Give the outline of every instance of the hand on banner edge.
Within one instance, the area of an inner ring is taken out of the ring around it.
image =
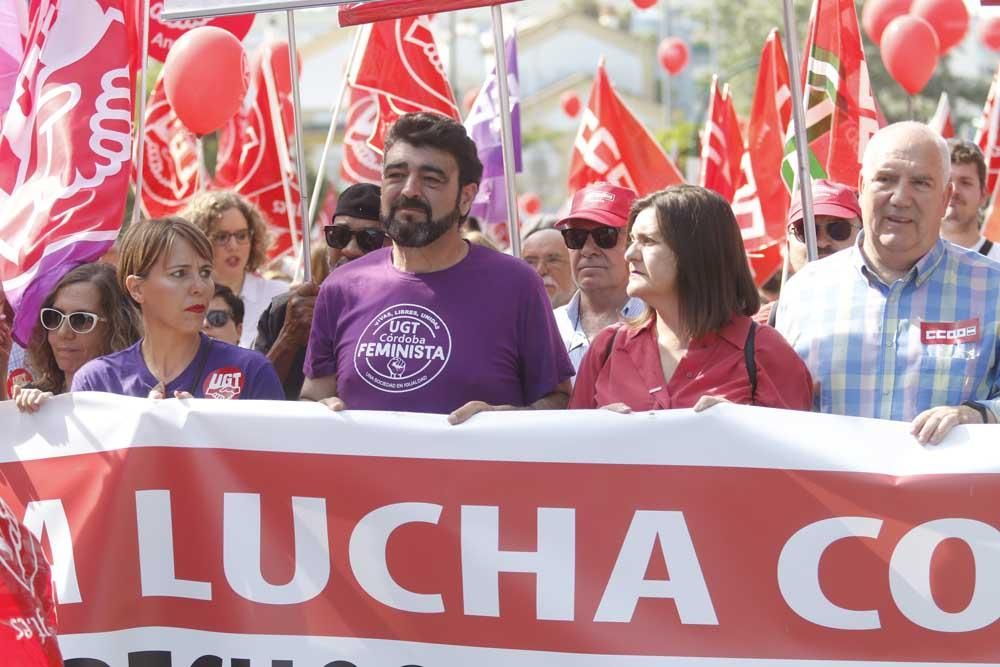
[[[21,387],[20,385],[14,385],[12,392],[12,397],[18,410],[23,413],[30,414],[36,413],[44,403],[53,397],[53,392],[45,392],[39,389]]]
[[[939,445],[956,425],[990,423],[990,419],[983,423],[981,415],[975,410],[965,405],[961,406],[940,406],[928,409],[920,413],[912,422],[911,433],[921,445]]]
[[[470,401],[448,415],[447,420],[450,425],[457,425],[465,422],[475,415],[481,412],[517,410],[521,408],[510,405],[492,405],[482,401]]]
[[[600,409],[620,414],[632,414],[632,409],[628,405],[624,403],[618,402],[619,403],[614,403],[603,406],[602,405]]]
[[[693,411],[697,413],[705,411],[714,406],[723,403],[733,403],[730,400],[720,396],[708,395],[702,395],[693,407]]]

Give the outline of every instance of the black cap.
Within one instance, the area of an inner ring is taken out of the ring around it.
[[[353,185],[345,189],[339,196],[334,217],[345,215],[361,219],[376,221],[380,220],[380,208],[381,190],[379,186],[372,184],[363,183]]]

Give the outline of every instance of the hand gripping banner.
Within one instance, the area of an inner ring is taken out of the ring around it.
[[[960,426],[943,446],[923,449],[913,441],[908,424],[724,405],[697,415],[688,409],[622,416],[604,411],[486,413],[454,428],[442,416],[355,411],[333,414],[317,404],[170,400],[155,402],[97,394],[59,396],[34,415],[22,415],[9,403],[0,404],[0,496],[51,555],[62,653],[69,667],[201,667],[205,665],[307,667],[683,666],[802,667],[1000,663],[1000,457],[995,426]]]

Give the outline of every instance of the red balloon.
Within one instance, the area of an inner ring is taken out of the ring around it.
[[[862,9],[861,22],[865,31],[874,44],[880,44],[882,35],[889,22],[893,19],[908,13],[913,0],[866,0]]]
[[[205,135],[219,128],[238,112],[248,89],[249,73],[246,54],[240,42],[229,32],[219,27],[205,26],[190,31],[179,37],[167,55],[163,71],[165,93],[178,118],[196,135]]]
[[[652,7],[657,4],[657,0],[632,0],[633,4],[639,9],[644,10]]]
[[[536,193],[526,193],[519,198],[520,206],[525,213],[529,215],[535,215],[541,211],[541,199]]]
[[[658,47],[657,52],[658,59],[662,67],[671,75],[675,75],[682,71],[688,62],[689,54],[688,47],[681,39],[674,37],[670,37],[662,40]]]
[[[967,32],[969,24],[969,15],[963,0],[914,0],[910,10],[912,15],[926,20],[934,30],[939,40],[939,55],[943,55],[952,48],[961,42]]]
[[[578,94],[574,91],[570,90],[563,93],[560,99],[560,105],[565,114],[571,118],[577,117],[580,112],[582,107],[582,103]]]
[[[892,77],[912,96],[922,90],[933,74],[938,62],[939,45],[937,35],[929,23],[923,19],[912,15],[894,18],[888,25],[883,33],[881,43],[881,53],[884,64]]]
[[[981,25],[979,31],[980,38],[985,46],[990,49],[996,51],[1000,51],[1000,16],[994,16],[984,21]]]

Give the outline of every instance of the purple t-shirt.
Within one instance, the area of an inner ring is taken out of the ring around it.
[[[195,358],[181,374],[166,386],[166,396],[170,398],[176,390],[190,392],[195,398],[284,400],[284,392],[275,370],[266,357],[257,352],[241,348],[200,334],[201,341]],[[141,341],[131,347],[88,362],[74,374],[71,391],[99,391],[145,398],[158,383],[144,362],[140,347]]]
[[[542,281],[526,263],[487,248],[470,244],[468,255],[453,267],[437,272],[414,274],[395,269],[390,249],[377,250],[338,269],[322,284],[316,303],[304,369],[307,378],[337,376],[338,394],[349,409],[370,409],[448,414],[472,399],[492,404],[526,406],[554,391],[558,384],[574,374],[559,334]]]

